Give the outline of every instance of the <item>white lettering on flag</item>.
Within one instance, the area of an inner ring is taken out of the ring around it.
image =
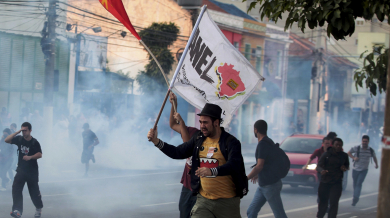
[[[227,126],[230,122],[234,113],[251,94],[264,78],[257,72],[249,62],[226,38],[214,22],[206,11],[201,18],[198,28],[192,32],[192,40],[187,47],[187,53],[182,56],[184,59],[181,65],[179,65],[171,85],[176,92],[196,108],[202,109],[206,103],[211,103],[219,105],[223,111],[222,117],[224,120],[222,126]]]

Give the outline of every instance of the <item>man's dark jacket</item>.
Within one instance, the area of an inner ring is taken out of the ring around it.
[[[244,186],[244,182],[242,178],[245,174],[245,170],[243,158],[241,152],[241,145],[239,140],[225,131],[224,128],[221,128],[222,132],[219,141],[219,145],[221,152],[226,160],[227,161],[224,165],[216,167],[217,172],[217,176],[224,176],[231,175],[236,188],[236,196],[241,198],[247,193],[243,193],[242,187]],[[163,146],[164,147],[160,148],[163,153],[170,157],[174,159],[184,159],[192,156],[191,183],[191,187],[193,191],[193,195],[195,195],[199,192],[200,184],[200,178],[194,174],[200,165],[199,150],[203,143],[206,138],[200,131],[196,133],[189,141],[182,144],[177,147],[164,142]],[[229,144],[226,148],[226,141],[229,137]],[[245,189],[244,192],[248,192]],[[157,147],[160,145],[156,145]]]
[[[319,182],[326,183],[338,183],[342,182],[344,172],[340,169],[342,168],[340,167],[344,165],[348,170],[350,165],[348,156],[345,152],[341,151],[342,152],[336,152],[334,148],[330,147],[321,157],[318,162],[317,169],[316,167],[317,172],[321,173],[322,170],[327,170],[329,171],[325,174],[321,176],[321,181]]]

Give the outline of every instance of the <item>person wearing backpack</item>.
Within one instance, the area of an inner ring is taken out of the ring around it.
[[[290,163],[287,156],[267,135],[267,129],[268,127],[266,121],[262,120],[257,120],[254,125],[254,132],[255,136],[258,140],[255,157],[257,163],[248,175],[248,180],[251,180],[254,184],[258,181],[259,185],[253,199],[247,211],[248,218],[253,218],[257,217],[263,205],[268,201],[275,217],[276,218],[287,218],[281,197],[282,184],[281,179],[285,177],[290,167]]]
[[[38,184],[39,180],[39,176],[37,159],[42,158],[42,152],[40,144],[37,140],[31,136],[32,128],[31,124],[25,121],[21,126],[20,130],[8,136],[5,140],[6,143],[14,144],[18,146],[18,165],[12,188],[13,205],[12,208],[11,216],[16,218],[20,218],[23,212],[23,189],[26,182],[28,187],[30,196],[35,207],[36,207],[35,218],[41,217],[41,213],[43,206],[42,199]],[[15,136],[21,132],[23,136]]]
[[[352,202],[352,206],[355,206],[359,200],[360,195],[362,187],[362,185],[364,181],[368,171],[368,166],[371,158],[373,158],[375,165],[376,170],[378,167],[377,158],[375,154],[374,149],[368,146],[369,142],[370,139],[368,135],[363,135],[362,138],[362,144],[357,146],[352,147],[348,153],[348,155],[353,161],[353,168],[352,172],[353,184],[354,193]]]
[[[192,194],[197,195],[197,199],[195,204],[191,211],[191,218],[224,218],[228,217],[233,218],[240,218],[240,198],[247,194],[248,190],[248,181],[246,176],[240,141],[225,131],[220,125],[222,120],[221,117],[222,110],[218,105],[207,103],[206,104],[199,115],[200,129],[201,131],[193,136],[190,140],[176,147],[168,144],[157,138],[157,130],[151,129],[147,135],[149,140],[167,156],[174,159],[185,159],[192,156],[191,181]]]

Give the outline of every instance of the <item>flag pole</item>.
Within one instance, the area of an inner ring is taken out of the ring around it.
[[[152,57],[158,66],[169,88],[169,84],[168,79],[165,73],[160,64],[154,55],[147,46],[142,40],[139,40],[139,41],[144,47]]]
[[[139,41],[144,47],[152,57],[158,66],[165,80],[168,87],[168,91],[166,97],[169,96],[170,88],[169,90],[170,85],[168,81],[168,79],[165,73],[160,64],[154,55],[147,46],[142,40],[139,40]],[[174,111],[177,112],[177,108],[176,107],[173,103]],[[165,106],[166,100],[165,98],[162,108],[163,107]],[[159,115],[160,116],[162,111],[160,108],[160,112]],[[159,116],[156,121],[157,122],[158,122]],[[156,123],[155,125],[154,129],[156,127]]]
[[[180,59],[177,67],[171,81],[169,88],[172,89],[177,76],[180,69],[188,52],[189,47],[194,37],[195,33],[198,28],[200,21],[207,7],[207,5],[203,5],[202,9],[195,24],[192,32],[186,46]]]
[[[158,115],[155,122],[153,129],[156,130],[157,126],[158,123],[165,105],[172,87],[182,64],[188,51],[190,45],[194,37],[196,31],[199,25],[201,19],[207,7],[208,6],[204,5],[199,15],[190,37],[188,41],[184,51],[183,50],[183,54],[180,59],[174,75],[171,81],[171,84],[167,86],[169,87]],[[159,64],[157,60],[147,47],[142,41],[143,40],[139,40],[144,46],[155,60],[163,74],[166,81],[168,81],[165,76],[164,72]],[[149,141],[151,141],[151,138],[149,138]]]

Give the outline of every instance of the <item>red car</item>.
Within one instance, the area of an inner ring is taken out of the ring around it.
[[[293,134],[285,139],[281,144],[280,148],[284,150],[288,156],[290,160],[290,170],[287,176],[282,179],[283,184],[288,184],[292,187],[305,186],[310,186],[316,189],[318,187],[319,181],[316,169],[318,161],[316,157],[307,167],[305,171],[302,168],[310,157],[314,150],[320,148],[322,144],[323,135],[299,134]],[[344,191],[347,184],[347,174],[344,174],[343,185],[343,189]]]

